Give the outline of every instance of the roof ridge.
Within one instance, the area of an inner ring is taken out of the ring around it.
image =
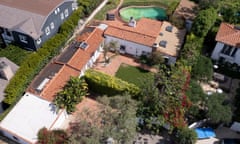
[[[129,30],[121,28],[116,26],[110,25],[110,27],[111,27],[125,31],[134,33],[143,35],[154,38],[153,36],[143,33],[141,33],[134,31]]]

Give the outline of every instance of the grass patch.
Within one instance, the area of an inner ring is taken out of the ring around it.
[[[20,66],[21,64],[28,55],[32,53],[31,51],[28,51],[20,48],[16,46],[10,45],[5,48],[1,48],[0,51],[0,57],[5,57],[7,58],[16,64]]]
[[[104,20],[106,16],[106,14],[108,11],[116,8],[120,1],[121,0],[109,0],[105,6],[95,15],[94,19],[100,20]]]
[[[119,68],[115,76],[121,79],[130,83],[132,83],[139,87],[143,86],[142,85],[142,79],[148,78],[152,78],[153,80],[153,73],[150,72],[142,69],[138,67],[131,66],[126,64],[122,64]]]

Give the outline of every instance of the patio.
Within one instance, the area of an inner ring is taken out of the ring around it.
[[[118,70],[121,64],[124,63],[133,66],[137,67],[141,67],[142,69],[147,70],[153,72],[157,72],[157,70],[146,65],[144,65],[140,63],[136,62],[135,58],[125,55],[115,55],[114,53],[110,52],[108,52],[108,56],[110,59],[110,63],[108,64],[105,63],[103,53],[101,53],[100,57],[98,59],[95,64],[94,69],[105,73],[110,75],[114,76]]]

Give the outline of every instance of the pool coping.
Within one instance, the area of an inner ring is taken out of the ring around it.
[[[117,13],[119,17],[122,21],[126,22],[121,16],[121,14],[120,14],[122,10],[124,10],[128,8],[134,8],[132,7],[137,8],[144,8],[155,7],[160,8],[166,11],[168,9],[166,8],[154,5],[143,6],[135,5],[131,5],[133,6],[129,6],[121,7],[119,8]],[[166,16],[167,18],[167,15]]]

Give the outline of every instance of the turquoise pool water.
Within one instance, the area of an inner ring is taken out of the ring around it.
[[[166,20],[167,16],[166,15],[166,11],[164,9],[157,7],[126,7],[128,8],[124,8],[120,10],[120,14],[121,18],[125,21],[127,21],[132,17],[137,20],[143,17],[148,18],[160,20]]]

